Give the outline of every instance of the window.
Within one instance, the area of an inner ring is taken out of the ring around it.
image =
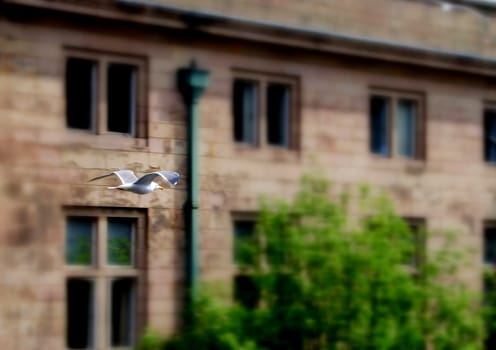
[[[484,117],[483,125],[484,131],[484,158],[486,162],[496,162],[496,108],[486,108],[484,111]]]
[[[257,142],[257,133],[258,125],[257,121],[258,113],[258,105],[257,101],[258,89],[258,85],[256,81],[241,80],[239,79],[234,81],[233,99],[234,117],[234,137],[235,141],[255,145]]]
[[[426,226],[425,219],[421,218],[414,218],[408,217],[403,219],[408,227],[412,236],[411,238],[413,242],[413,252],[405,259],[407,264],[408,265],[414,268],[418,268],[424,260],[425,256],[425,230]]]
[[[296,115],[296,80],[291,78],[242,73],[234,79],[233,86],[233,135],[234,141],[254,146],[275,146],[287,149],[297,148],[297,135],[298,125]]]
[[[486,266],[492,267],[496,267],[496,225],[487,225],[484,231],[484,254],[483,259]]]
[[[139,308],[138,297],[142,282],[140,271],[143,267],[143,258],[144,217],[139,211],[97,210],[78,210],[72,209],[67,212],[65,241],[66,283],[66,346],[70,349],[115,349],[132,349],[135,345],[141,313]]]
[[[496,222],[487,222],[484,229],[483,246],[483,260],[485,267],[483,279],[484,289],[484,300],[485,304],[491,311],[486,317],[487,337],[485,341],[485,347],[487,350],[496,348]]]
[[[290,104],[291,94],[290,96],[291,90],[289,85],[278,83],[269,83],[267,87],[267,110],[266,114],[267,122],[267,142],[272,145],[279,145],[285,147],[289,147],[290,129],[289,131],[291,107]]]
[[[411,159],[422,159],[424,156],[424,133],[423,100],[422,96],[417,94],[397,93],[382,91],[374,91],[370,99],[370,149],[372,153],[387,157],[399,157]]]
[[[67,105],[66,110],[67,122],[67,126],[74,129],[91,130],[95,130],[96,106],[97,108],[96,95],[96,72],[97,62],[89,59],[68,58],[66,68],[66,99]]]
[[[243,270],[243,264],[251,264],[250,244],[255,238],[255,221],[245,218],[233,221],[234,237],[234,261],[238,267],[237,272],[234,277],[234,298],[244,306],[250,308],[254,308],[258,303],[260,296],[260,292],[256,282],[251,275]]]
[[[77,52],[71,52],[66,63],[66,123],[68,128],[82,130],[98,134],[114,133],[141,138],[146,138],[146,127],[143,104],[145,99],[143,82],[144,68],[144,61],[140,59],[123,57],[112,55]]]
[[[382,221],[375,216],[366,216],[364,222],[365,227],[369,232],[373,232],[386,229],[390,232],[395,234],[397,240],[398,238],[401,245],[395,245],[400,254],[400,266],[413,275],[418,276],[420,271],[419,270],[425,260],[426,246],[426,224],[425,219],[421,218],[407,217],[402,217],[400,223],[395,220],[390,223]]]

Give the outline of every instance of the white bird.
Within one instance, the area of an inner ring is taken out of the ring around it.
[[[93,178],[88,181],[89,182],[114,175],[118,177],[121,182],[121,185],[110,187],[107,189],[116,189],[141,194],[147,194],[159,190],[164,190],[164,187],[153,181],[156,177],[160,177],[173,187],[178,183],[180,175],[176,172],[170,171],[156,171],[148,173],[139,178],[138,179],[132,170],[118,170],[110,173]]]

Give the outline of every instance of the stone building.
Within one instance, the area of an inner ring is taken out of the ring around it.
[[[433,229],[452,227],[462,232],[464,245],[479,254],[465,275],[474,286],[481,286],[482,263],[496,263],[492,250],[496,240],[496,58],[496,6],[490,0],[310,0],[83,0],[0,0],[0,313],[0,349],[129,348],[147,326],[168,333],[177,328],[186,284],[186,233],[184,204],[188,201],[189,109],[177,86],[177,71],[193,62],[209,73],[209,84],[198,101],[198,112],[199,244],[200,280],[217,283],[230,296],[236,271],[232,248],[236,235],[251,229],[260,196],[290,196],[297,190],[300,176],[316,165],[341,189],[365,182],[389,190],[402,216]],[[133,169],[138,175],[158,169],[176,170],[184,176],[176,188],[143,196],[105,189],[117,179],[87,183],[88,179],[116,169]]]

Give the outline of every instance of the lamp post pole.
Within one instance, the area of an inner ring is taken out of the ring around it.
[[[199,157],[198,153],[199,127],[199,114],[198,107],[201,94],[208,85],[209,71],[198,69],[193,61],[189,67],[181,68],[177,71],[177,86],[182,95],[187,111],[187,166],[188,168],[187,199],[184,206],[186,238],[186,280],[188,292],[188,302],[191,302],[197,295],[198,291],[199,269],[199,225],[198,221],[199,199],[199,190],[198,169]]]

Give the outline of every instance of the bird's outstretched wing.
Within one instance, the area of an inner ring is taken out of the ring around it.
[[[118,170],[113,172],[106,174],[93,178],[88,181],[89,182],[100,179],[110,176],[115,175],[118,177],[122,184],[126,184],[133,183],[137,180],[137,178],[132,170]]]
[[[157,177],[161,177],[163,179],[171,185],[175,185],[178,183],[180,175],[176,172],[170,171],[156,171],[154,172],[148,173],[139,178],[135,183],[137,184],[148,185]]]

